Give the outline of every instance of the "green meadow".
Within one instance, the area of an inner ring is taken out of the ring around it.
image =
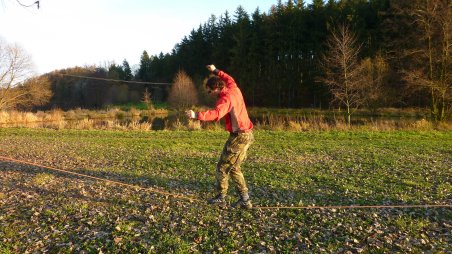
[[[51,253],[227,253],[300,253],[304,252],[351,253],[423,252],[442,253],[452,250],[452,208],[314,209],[264,209],[269,206],[403,205],[452,205],[452,131],[409,131],[405,130],[379,131],[350,130],[310,131],[304,132],[259,130],[255,132],[256,141],[249,150],[248,158],[242,168],[249,185],[252,201],[256,208],[251,210],[223,209],[197,201],[190,201],[154,192],[150,189],[193,197],[202,201],[214,194],[215,166],[228,133],[216,130],[180,131],[119,131],[0,128],[0,155],[62,169],[148,188],[148,190],[123,186],[76,176],[15,162],[0,161],[0,253],[46,252]],[[235,201],[234,188],[231,181],[229,202]]]

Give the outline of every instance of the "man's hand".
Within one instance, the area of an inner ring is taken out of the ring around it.
[[[197,112],[196,114],[193,110],[189,110],[185,112],[188,118],[191,119],[197,119]]]
[[[207,65],[206,68],[211,72],[212,72],[216,69],[215,65]]]

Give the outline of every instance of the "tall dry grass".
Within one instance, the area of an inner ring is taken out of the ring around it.
[[[363,120],[350,126],[347,123],[343,118],[338,118],[334,117],[328,119],[320,115],[316,115],[308,117],[278,116],[269,114],[261,117],[255,123],[256,129],[266,130],[287,131],[293,131],[297,132],[306,131],[351,130],[385,131],[400,130],[415,130],[420,131],[443,130],[452,130],[452,122],[446,122],[434,123],[423,118],[415,121],[393,120],[387,120],[383,119],[379,120],[375,120],[371,119]]]
[[[140,114],[141,114],[139,110],[138,111],[135,107],[131,107],[129,112],[133,118],[135,116],[140,116]]]
[[[146,131],[151,130],[152,126],[152,124],[151,123],[143,122],[140,123],[139,121],[131,121],[127,126],[129,130],[133,130]]]
[[[0,123],[5,124],[25,124],[41,122],[52,122],[58,125],[62,125],[65,121],[63,114],[63,111],[57,109],[46,113],[39,110],[37,113],[26,112],[14,111],[0,111]]]
[[[69,129],[90,130],[94,129],[109,130],[132,130],[145,131],[152,130],[152,123],[155,116],[150,116],[147,121],[142,122],[139,116],[132,117],[132,121],[125,121],[121,119],[125,117],[125,112],[118,109],[111,109],[101,114],[105,117],[94,120],[89,118],[89,115],[95,115],[100,113],[94,113],[88,114],[87,110],[78,109],[65,112],[61,110],[56,109],[48,112],[39,111],[35,113],[14,111],[0,111],[0,127],[21,127],[38,128]],[[345,130],[381,131],[404,130],[416,130],[421,131],[440,130],[445,131],[452,130],[452,122],[433,123],[423,118],[416,120],[404,121],[397,118],[395,120],[366,118],[355,122],[350,126],[346,123],[345,119],[341,117],[331,116],[327,117],[320,114],[316,114],[299,116],[288,115],[282,116],[274,114],[267,114],[253,120],[256,130],[291,131],[295,132],[314,131]],[[215,130],[217,131],[224,130],[224,126],[219,122],[203,122],[188,120],[181,115],[163,119],[163,129],[168,130]],[[160,128],[160,124],[156,124],[156,128]],[[128,113],[129,116],[134,113]],[[105,116],[114,116],[114,118],[110,117]]]
[[[201,122],[196,120],[188,120],[187,127],[188,130],[201,130],[202,128]]]
[[[174,130],[187,130],[187,124],[182,121],[181,121],[179,117],[178,117],[171,123],[165,123],[165,129]]]

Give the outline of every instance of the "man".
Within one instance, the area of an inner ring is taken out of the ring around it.
[[[225,200],[227,193],[229,176],[231,176],[240,197],[239,200],[232,205],[234,207],[251,209],[252,205],[249,196],[247,185],[241,170],[241,163],[245,160],[247,151],[254,139],[252,131],[253,125],[249,118],[242,94],[233,78],[213,65],[208,65],[207,69],[215,75],[209,78],[206,84],[207,92],[212,96],[217,97],[216,105],[214,109],[203,112],[195,112],[191,110],[185,112],[189,118],[196,119],[203,121],[218,121],[225,116],[226,130],[230,132],[230,136],[225,144],[220,158],[217,164],[216,175],[217,195],[207,201],[208,203],[223,206],[227,204]]]

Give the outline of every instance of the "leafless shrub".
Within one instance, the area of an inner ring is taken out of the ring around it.
[[[146,88],[144,93],[143,95],[142,102],[146,104],[148,110],[150,110],[154,109],[154,106],[152,102],[151,95],[151,94],[148,90],[148,88]]]
[[[174,108],[180,109],[185,108],[189,108],[197,104],[198,104],[198,97],[196,89],[193,82],[189,76],[181,69],[176,75],[173,82],[169,95],[168,100],[169,105]]]

